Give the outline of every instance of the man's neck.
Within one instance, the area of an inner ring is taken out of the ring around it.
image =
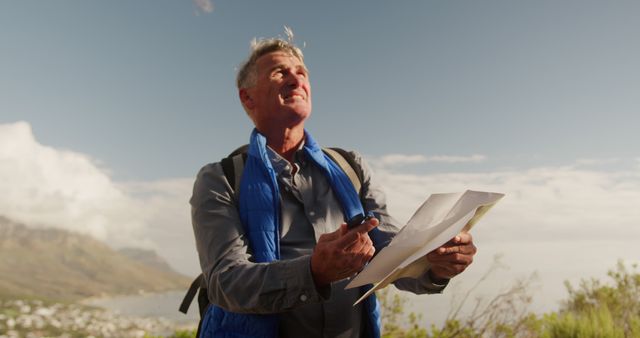
[[[292,163],[294,154],[299,148],[304,138],[304,125],[300,125],[292,128],[288,128],[267,134],[263,133],[266,137],[268,146],[288,161]]]

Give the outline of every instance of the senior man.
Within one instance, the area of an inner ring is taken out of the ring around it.
[[[361,174],[361,190],[359,195],[343,168],[325,154],[305,128],[305,122],[311,113],[312,103],[309,76],[302,53],[289,39],[262,39],[253,45],[250,56],[238,72],[237,83],[240,101],[256,127],[251,134],[238,187],[229,181],[221,163],[205,165],[198,174],[191,199],[193,228],[210,304],[202,322],[201,337],[378,337],[380,333],[378,307],[374,296],[353,307],[354,302],[366,291],[362,288],[344,290],[349,277],[361,270],[379,248],[384,247],[398,230],[397,224],[387,211],[384,194],[363,159],[356,153],[349,153]],[[446,244],[427,255],[432,268],[419,279],[400,279],[394,283],[397,288],[419,294],[441,292],[451,278],[464,270],[471,262],[476,249],[469,234],[460,234]],[[375,216],[352,228],[348,228],[344,221],[364,213]]]

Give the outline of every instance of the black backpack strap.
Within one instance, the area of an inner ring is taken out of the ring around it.
[[[247,144],[244,145],[239,147],[229,154],[228,157],[232,157],[239,154],[246,154],[248,151],[249,145]]]
[[[198,301],[200,317],[195,338],[197,338],[201,337],[201,333],[203,322],[204,316],[210,304],[209,302],[207,290],[206,286],[202,286],[204,287],[201,287],[198,293]]]
[[[222,159],[220,163],[221,163],[225,177],[236,193],[239,189],[240,182],[240,178],[244,169],[244,164],[246,160],[247,156],[248,144],[240,147],[235,150],[227,157]]]
[[[186,314],[195,296],[198,289],[202,287],[204,278],[202,272],[192,283],[189,288],[179,308],[179,311]]]
[[[248,145],[243,145],[224,158],[220,161],[225,177],[234,190],[238,192],[240,181],[238,178],[241,176],[247,156]],[[197,292],[198,298],[199,310],[201,317],[203,316],[209,303],[208,302],[207,290],[202,272],[191,284],[179,308],[179,311],[186,314]]]

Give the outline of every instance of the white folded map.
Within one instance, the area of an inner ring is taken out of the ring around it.
[[[346,288],[353,288],[368,284],[374,284],[373,288],[363,295],[354,305],[355,305],[377,290],[400,278],[409,277],[418,278],[429,270],[429,264],[426,258],[426,254],[446,243],[459,233],[469,231],[487,211],[505,195],[500,193],[482,192],[468,190],[460,193],[432,194],[418,209],[409,221],[387,246],[378,253],[358,275],[353,278]]]

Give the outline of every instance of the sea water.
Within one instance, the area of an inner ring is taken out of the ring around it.
[[[197,302],[197,298],[194,299],[186,315],[178,310],[186,291],[181,290],[158,293],[152,293],[136,295],[106,297],[88,299],[82,302],[82,304],[100,307],[126,316],[162,318],[170,321],[181,327],[196,327],[199,320],[199,316]]]

